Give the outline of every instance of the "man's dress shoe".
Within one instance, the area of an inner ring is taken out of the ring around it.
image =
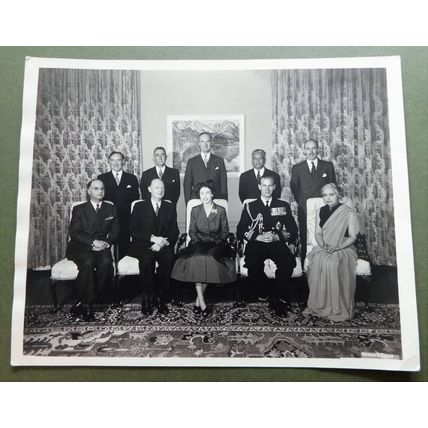
[[[169,313],[169,309],[167,305],[162,301],[159,301],[157,305],[158,311],[161,314],[167,314]]]
[[[144,315],[151,315],[153,312],[153,307],[152,303],[146,300],[145,300],[142,302],[141,311]]]

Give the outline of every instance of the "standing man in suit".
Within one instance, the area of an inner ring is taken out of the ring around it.
[[[294,268],[296,264],[294,252],[297,235],[297,226],[292,215],[289,204],[273,197],[273,193],[275,189],[274,178],[265,174],[261,179],[260,187],[261,195],[258,199],[248,204],[244,208],[237,230],[238,239],[245,239],[247,243],[245,250],[245,264],[248,269],[248,278],[259,291],[260,295],[268,295],[269,301],[269,307],[277,316],[284,317],[288,314],[285,301]],[[264,263],[266,259],[271,259],[277,266],[274,283],[269,282],[264,272]]]
[[[103,182],[97,179],[88,182],[87,191],[90,200],[73,208],[72,217],[69,230],[70,239],[66,253],[67,258],[76,263],[78,267],[78,275],[75,283],[78,296],[78,303],[73,306],[71,310],[72,315],[87,321],[94,321],[94,316],[92,304],[101,296],[105,296],[111,291],[113,274],[112,256],[110,246],[117,241],[120,230],[117,209],[114,205],[103,201],[105,192]]]
[[[155,147],[153,155],[153,159],[155,166],[143,172],[141,178],[140,186],[142,199],[148,200],[151,196],[148,189],[153,179],[158,178],[162,180],[165,186],[165,194],[163,199],[169,201],[175,208],[180,195],[180,180],[179,171],[166,165],[167,155],[164,147]]]
[[[227,182],[227,175],[224,161],[222,158],[211,153],[212,138],[210,133],[206,132],[202,132],[198,138],[198,145],[201,151],[201,154],[189,159],[186,168],[184,180],[184,189],[185,203],[187,204],[190,199],[200,199],[197,190],[197,184],[203,182],[212,181],[216,190],[216,197],[220,199],[228,199]]]
[[[298,204],[298,217],[301,245],[301,261],[303,265],[306,254],[307,232],[307,210],[306,205],[307,199],[321,196],[321,189],[325,184],[332,183],[336,183],[334,167],[332,162],[322,160],[318,158],[319,145],[317,140],[309,139],[304,144],[304,152],[306,159],[292,167],[291,180],[290,184],[291,190],[295,199]]]
[[[252,152],[252,162],[253,168],[241,174],[239,182],[239,196],[242,203],[247,199],[256,199],[260,197],[260,192],[259,187],[261,178],[266,174],[272,176],[274,179],[275,189],[272,196],[276,199],[280,199],[281,193],[280,176],[275,172],[265,168],[266,156],[266,152],[261,149],[257,149]]]
[[[130,241],[129,230],[130,211],[132,202],[139,199],[138,181],[136,176],[126,172],[122,169],[124,164],[125,158],[121,152],[114,151],[109,156],[108,160],[111,170],[110,172],[99,175],[98,179],[104,183],[105,191],[105,199],[114,203],[118,209],[118,213],[121,229],[118,242],[119,258],[126,256],[129,246]]]
[[[164,183],[158,178],[154,178],[151,183],[148,190],[151,195],[150,199],[137,203],[134,207],[130,223],[130,232],[132,239],[129,255],[133,257],[138,258],[142,291],[142,305],[141,310],[143,314],[150,315],[153,311],[153,305],[157,306],[159,313],[167,314],[169,311],[164,299],[170,290],[170,280],[173,263],[174,254],[173,250],[179,234],[175,207],[170,202],[163,200],[165,189]],[[155,275],[155,262],[158,262],[157,279]]]

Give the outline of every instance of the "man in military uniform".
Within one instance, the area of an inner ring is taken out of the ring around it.
[[[298,236],[297,227],[288,203],[272,197],[275,188],[274,177],[265,174],[262,178],[259,186],[261,193],[261,197],[245,206],[237,229],[238,239],[243,239],[247,241],[245,252],[245,263],[248,269],[248,277],[255,286],[266,288],[269,299],[269,308],[278,316],[283,317],[287,316],[286,305],[284,298],[286,290],[290,283],[293,270],[296,265],[294,253],[296,240]],[[268,283],[264,270],[264,263],[266,259],[270,259],[276,264],[277,268],[274,281]]]

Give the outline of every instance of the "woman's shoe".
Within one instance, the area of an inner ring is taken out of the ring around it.
[[[194,305],[193,309],[193,313],[196,315],[200,314],[202,312],[200,307],[195,305]]]
[[[205,318],[211,313],[212,309],[212,308],[207,305],[205,309],[201,311],[201,315]]]

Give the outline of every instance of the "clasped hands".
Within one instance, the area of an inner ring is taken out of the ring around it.
[[[338,247],[333,247],[328,244],[324,244],[323,250],[326,252],[330,254],[334,252],[338,251],[341,249]]]
[[[256,237],[256,241],[258,241],[266,243],[270,243],[275,242],[279,240],[279,236],[277,234],[270,231],[266,232],[264,232]]]
[[[278,241],[280,239],[277,233],[270,231],[261,234],[256,237],[256,240],[262,242],[266,243],[270,243]],[[283,236],[286,241],[290,238],[291,234],[286,231],[288,230],[284,230],[280,232],[284,235]]]
[[[106,241],[98,240],[94,240],[92,246],[92,250],[95,251],[102,251],[107,248],[109,247],[109,245]]]
[[[168,239],[163,237],[153,236],[151,238],[152,246],[149,248],[153,251],[157,252],[161,250],[164,247],[169,245]]]

